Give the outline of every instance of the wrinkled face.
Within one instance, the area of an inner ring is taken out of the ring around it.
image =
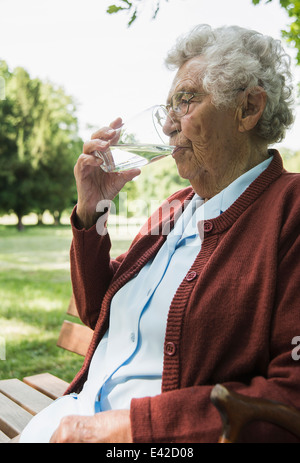
[[[170,144],[176,146],[173,155],[177,165],[179,175],[189,180],[197,193],[205,197],[209,195],[208,189],[215,189],[222,185],[228,175],[228,170],[233,169],[238,160],[240,137],[235,116],[235,110],[219,110],[212,104],[210,95],[206,94],[202,96],[196,96],[191,100],[188,113],[179,119],[172,110],[170,114],[173,120],[167,128],[170,139]],[[204,93],[199,76],[205,64],[203,57],[197,57],[188,61],[178,70],[170,90],[167,103],[169,103],[173,94],[181,91]]]

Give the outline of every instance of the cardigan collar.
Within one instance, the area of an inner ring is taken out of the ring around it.
[[[279,153],[276,149],[268,149],[269,153],[273,158],[270,164],[246,189],[231,206],[216,218],[205,221],[203,222],[209,222],[207,227],[210,234],[220,233],[228,229],[249,206],[269,187],[271,183],[277,179],[283,173],[283,164],[282,159]],[[194,190],[190,187],[189,187],[181,191],[185,193],[178,202],[178,204],[170,213],[167,217],[163,217],[159,225],[163,235],[167,235],[167,232],[171,230],[174,226],[174,224],[183,211],[184,207],[191,201],[195,194]],[[170,202],[174,201],[173,196]],[[204,226],[204,233],[206,230]]]
[[[208,221],[213,225],[210,234],[219,233],[229,228],[248,207],[256,201],[261,194],[283,173],[283,164],[282,159],[278,151],[274,149],[268,151],[273,158],[270,164],[249,186],[227,210],[217,217]]]

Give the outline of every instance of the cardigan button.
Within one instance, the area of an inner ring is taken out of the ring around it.
[[[186,276],[186,280],[190,282],[190,281],[194,280],[197,276],[197,273],[194,271],[190,271]]]
[[[170,356],[173,356],[176,352],[176,346],[174,342],[167,342],[165,346],[165,353]]]
[[[213,223],[210,221],[206,220],[205,222],[204,220],[204,231],[207,233],[211,232],[213,228]]]

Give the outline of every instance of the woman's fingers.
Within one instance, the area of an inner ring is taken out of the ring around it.
[[[82,174],[83,173],[82,169],[86,167],[96,167],[100,166],[104,162],[102,158],[99,156],[94,156],[90,154],[86,154],[82,153],[78,158],[77,162],[74,168],[74,171],[76,175],[80,170]],[[89,171],[85,172],[88,173]]]
[[[120,173],[123,177],[124,180],[127,184],[127,182],[132,180],[141,173],[141,170],[138,168],[132,168],[132,169],[125,171],[124,171],[121,173]]]
[[[98,130],[92,134],[91,138],[93,139],[97,139],[110,140],[115,136],[117,131],[122,127],[122,120],[120,117],[112,121],[108,127],[103,127]]]
[[[122,127],[123,123],[122,118],[119,117],[117,118],[113,121],[110,123],[109,127],[113,129],[118,129]]]
[[[102,160],[102,164],[104,161],[113,171],[114,165],[114,161],[109,149],[109,146],[118,142],[122,125],[122,119],[119,117],[110,123],[109,127],[103,127],[91,135],[91,140],[85,142],[83,146],[83,154],[90,154]]]
[[[83,153],[86,154],[93,154],[95,150],[96,151],[104,151],[108,149],[109,145],[109,141],[102,140],[98,139],[94,139],[92,140],[91,140],[84,142],[83,149]]]
[[[122,119],[119,117],[112,122],[110,123],[110,127],[115,130],[115,133],[111,133],[112,137],[110,141],[111,146],[112,145],[117,144],[120,137],[121,131],[123,124]]]

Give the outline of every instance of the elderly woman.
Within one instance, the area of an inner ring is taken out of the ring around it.
[[[72,215],[73,239],[71,251],[72,282],[77,305],[82,320],[95,331],[83,366],[64,396],[33,419],[22,435],[21,441],[82,442],[216,442],[221,428],[220,417],[209,399],[213,385],[220,382],[238,393],[277,400],[300,408],[300,367],[292,357],[292,339],[299,334],[300,280],[300,176],[284,171],[280,154],[267,146],[283,138],[286,129],[292,122],[289,60],[278,42],[257,32],[235,27],[224,27],[213,30],[208,26],[200,25],[178,41],[167,57],[167,63],[178,69],[166,101],[170,117],[165,125],[171,144],[176,146],[173,155],[180,176],[190,181],[191,186],[172,195],[149,220],[134,240],[128,252],[116,259],[109,259],[110,239],[104,228],[108,213],[101,216],[95,209],[100,200],[112,200],[126,182],[138,174],[138,170],[109,174],[99,168],[101,160],[93,156],[94,151],[107,148],[121,122],[118,118],[107,127],[100,129],[85,146],[75,168],[79,202]],[[287,436],[268,425],[253,428],[247,437],[252,441],[285,441]]]

